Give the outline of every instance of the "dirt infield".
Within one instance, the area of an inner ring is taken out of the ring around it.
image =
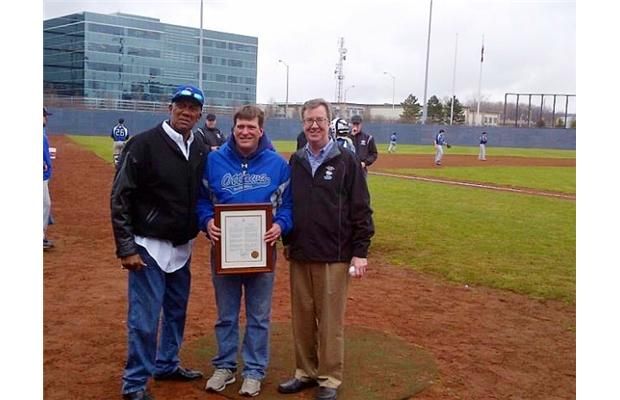
[[[363,326],[399,337],[409,344],[422,347],[434,356],[439,370],[439,379],[414,399],[572,399],[576,397],[576,319],[575,306],[553,301],[539,301],[509,292],[447,283],[422,274],[388,265],[371,248],[369,276],[352,284],[347,313],[347,325]],[[44,255],[44,395],[46,400],[87,399],[120,399],[120,379],[126,353],[126,272],[122,271],[115,256],[109,214],[109,195],[114,167],[64,137],[53,136],[50,141],[57,149],[54,174],[50,186],[55,224],[49,227],[49,235],[57,245]],[[185,338],[189,342],[212,333],[216,314],[208,264],[207,241],[200,236],[196,243],[192,265],[193,278]],[[152,388],[157,400],[196,399],[220,399],[224,397],[202,391],[204,381],[199,384],[175,383],[156,383]],[[273,321],[287,323],[290,319],[287,265],[279,257],[273,304]],[[399,155],[390,157],[409,164],[408,157]],[[210,365],[190,365],[210,373]],[[447,166],[457,158],[451,156],[445,160]],[[312,398],[307,395],[289,397],[293,399]]]

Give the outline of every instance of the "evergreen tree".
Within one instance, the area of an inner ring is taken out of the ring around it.
[[[418,100],[415,95],[414,97],[411,93],[401,104],[402,108],[403,108],[403,112],[400,116],[400,121],[408,123],[416,123],[420,116],[422,105],[418,104]]]
[[[465,116],[464,109],[458,98],[454,97],[453,121],[451,122],[455,125],[462,124],[465,122]],[[444,113],[445,117],[444,123],[448,125],[450,124],[450,119],[452,103],[452,97],[446,101]]]
[[[444,108],[441,102],[437,96],[433,95],[427,102],[427,118],[431,123],[435,124],[439,124],[443,123],[444,119]]]

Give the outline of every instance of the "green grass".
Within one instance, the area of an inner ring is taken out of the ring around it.
[[[488,146],[487,151],[487,157],[500,156],[525,157],[546,158],[576,158],[576,150],[548,149],[516,148],[508,148],[494,147]],[[424,154],[422,155],[434,154],[434,150],[432,145],[418,145],[398,144],[397,154]],[[455,145],[450,149],[446,149],[446,154],[471,155],[478,155],[479,146],[461,146]],[[286,141],[276,140],[272,142],[279,151],[289,153],[294,151],[296,147],[296,142],[292,141]],[[377,147],[380,154],[387,154],[387,143],[377,143]]]
[[[419,346],[409,344],[399,337],[369,328],[347,325],[345,329],[346,350],[343,370],[348,383],[339,389],[339,398],[346,399],[367,400],[408,399],[433,384],[438,378],[437,364],[432,353]],[[278,383],[290,378],[290,373],[295,370],[293,340],[290,322],[273,321],[271,325],[270,338],[271,343],[269,377],[263,383],[260,400],[278,400],[312,398],[308,396],[303,397],[278,394],[277,387]],[[209,365],[211,357],[217,353],[217,345],[213,334],[208,334],[186,341],[181,351],[181,357],[190,365]],[[239,385],[230,385],[220,394],[226,398],[233,400],[248,399],[238,394]]]
[[[512,156],[554,158],[576,158],[576,151],[572,150],[542,149],[506,148],[489,148],[488,153],[489,156]],[[112,154],[112,142],[110,138],[106,136],[93,136],[67,135],[74,141],[92,150],[100,157],[106,160],[111,160]],[[428,155],[433,153],[432,146],[412,145],[402,145],[398,144],[398,154],[421,154]],[[296,142],[290,141],[274,140],[273,144],[279,152],[290,153],[295,151],[296,146]],[[447,151],[451,154],[478,155],[478,147],[467,147],[455,146]],[[385,153],[387,146],[380,145],[378,149],[380,153]]]
[[[112,163],[113,159],[112,144],[112,139],[106,136],[91,136],[71,135],[67,135],[70,139],[82,146],[94,152],[97,156],[110,163]]]
[[[371,257],[380,257],[392,264],[415,269],[460,284],[477,285],[507,290],[542,299],[554,299],[575,303],[576,267],[576,205],[574,201],[491,191],[381,177],[369,176],[376,231],[371,248]],[[530,188],[539,185],[544,189],[574,193],[575,181],[574,168],[555,167],[525,168],[456,168],[433,170],[445,177],[464,177],[468,180],[513,184],[518,187],[525,181]],[[72,135],[71,139],[94,152],[109,163],[112,159],[112,144],[110,138]],[[295,143],[275,141],[278,151],[294,151]],[[529,154],[547,157],[549,150],[528,150]]]
[[[576,158],[576,150],[548,149],[524,148],[493,147],[487,145],[487,157],[501,156],[522,157],[547,158]],[[397,151],[395,154],[434,154],[434,147],[430,143],[427,145],[416,145],[398,144]],[[451,149],[445,149],[446,154],[467,155],[478,155],[479,150],[479,146],[469,146],[453,145]],[[387,154],[387,143],[377,143],[378,149],[380,154]]]
[[[510,186],[560,192],[572,194],[576,193],[576,167],[490,167],[486,168],[468,167],[456,167],[458,168],[424,169],[393,169],[385,170],[393,173],[418,176],[442,178]]]
[[[371,252],[385,258],[392,264],[404,266],[435,275],[460,284],[477,285],[508,290],[543,299],[556,299],[568,302],[575,302],[576,268],[576,203],[571,201],[434,184],[373,176],[369,177],[376,230]]]

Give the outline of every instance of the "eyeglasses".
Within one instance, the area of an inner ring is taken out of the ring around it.
[[[303,122],[305,126],[311,127],[316,121],[317,125],[321,125],[327,122],[327,119],[325,118],[320,117],[318,118],[307,118],[303,119]]]

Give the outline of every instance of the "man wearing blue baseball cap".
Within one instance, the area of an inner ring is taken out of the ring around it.
[[[128,271],[128,353],[122,380],[122,398],[126,400],[154,399],[146,389],[149,376],[157,380],[176,380],[187,381],[202,378],[201,372],[180,366],[179,351],[183,338],[191,278],[190,265],[192,246],[198,231],[195,209],[203,165],[204,145],[195,139],[191,129],[200,120],[204,99],[203,92],[192,85],[179,86],[171,98],[169,119],[151,129],[136,135],[128,142],[120,157],[111,193],[111,213],[117,256],[120,260],[122,269]]]

